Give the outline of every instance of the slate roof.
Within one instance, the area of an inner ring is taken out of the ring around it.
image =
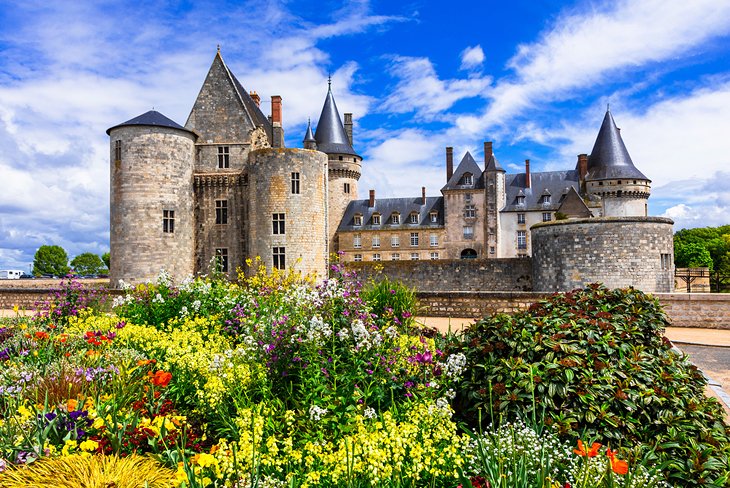
[[[447,190],[466,189],[484,189],[484,181],[481,168],[478,165],[470,153],[467,151],[451,177],[441,191]],[[460,184],[465,173],[471,173],[473,177],[473,181],[472,185],[468,185]]]
[[[492,155],[487,163],[485,170],[486,171],[498,171],[505,172],[505,171],[501,166],[493,154]]]
[[[607,111],[605,115],[592,151],[588,159],[586,181],[613,179],[619,178],[649,180],[634,165],[621,137],[619,130],[616,126],[610,111]]]
[[[308,121],[308,124],[305,136],[303,140],[304,143],[311,142],[316,142],[316,140],[312,132],[311,125],[311,121]]]
[[[354,200],[350,202],[338,227],[338,231],[380,230],[435,229],[444,227],[444,204],[443,197],[427,197],[425,205],[422,205],[422,197],[414,198],[396,198],[376,199],[373,207],[368,206],[370,200]],[[412,212],[417,212],[419,216],[419,224],[410,224],[409,217]],[[354,226],[354,218],[355,214],[361,214],[363,218],[363,226]],[[372,215],[377,213],[381,214],[381,225],[372,225]],[[400,224],[391,224],[391,215],[397,211],[400,215]],[[430,211],[438,211],[437,222],[433,223],[430,220]]]
[[[182,130],[188,132],[192,132],[155,110],[150,110],[150,111],[117,125],[107,129],[106,133],[110,135],[110,131],[116,128],[126,126],[150,126],[167,127]]]
[[[336,153],[341,154],[348,154],[358,156],[354,150],[348,139],[333,96],[330,85],[321,114],[318,121],[316,131],[314,137],[317,143],[317,150],[330,154]]]
[[[580,189],[579,174],[575,169],[566,171],[540,172],[531,173],[531,187],[526,189],[526,173],[512,174],[505,174],[506,205],[501,211],[533,211],[546,210],[556,211],[572,186],[578,193]],[[543,195],[551,195],[550,204],[543,204],[539,201]],[[517,195],[525,196],[524,205],[517,205]]]
[[[239,98],[252,121],[254,126],[258,127],[259,126],[263,127],[270,141],[273,141],[273,133],[272,126],[267,117],[263,113],[257,104],[224,62],[223,65],[230,76]],[[217,56],[221,56],[219,52]]]

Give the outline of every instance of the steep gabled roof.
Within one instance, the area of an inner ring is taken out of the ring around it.
[[[445,186],[441,190],[442,192],[446,190],[467,189],[484,189],[484,183],[482,175],[482,171],[470,153],[467,151],[451,177]],[[473,175],[472,185],[468,185],[460,184],[465,173],[469,173]]]
[[[583,200],[578,193],[575,187],[571,186],[560,204],[558,211],[564,214],[570,218],[587,218],[592,216],[591,212]]]
[[[496,171],[505,172],[505,171],[501,166],[493,154],[492,154],[488,161],[486,165],[485,171]]]
[[[150,111],[108,129],[105,133],[109,134],[111,130],[119,127],[128,126],[153,126],[173,128],[189,132],[188,130],[183,127],[159,112],[151,109]]]
[[[427,197],[425,206],[421,197],[415,198],[394,198],[376,199],[374,207],[369,207],[369,200],[354,200],[349,203],[338,227],[338,231],[379,230],[410,229],[432,229],[444,227],[444,212],[443,197]],[[395,211],[401,215],[400,224],[391,224],[389,218]],[[410,224],[409,215],[414,212],[419,214],[419,224]],[[381,214],[381,225],[372,225],[372,214]],[[363,215],[363,226],[354,226],[354,215]],[[430,214],[433,210],[438,213],[437,222],[433,223],[430,220]]]
[[[317,150],[330,154],[344,154],[357,155],[349,141],[337,108],[330,85],[325,101],[317,126],[314,137],[317,143]]]
[[[621,137],[620,132],[616,125],[610,112],[607,110],[592,151],[588,159],[586,181],[597,180],[613,179],[620,178],[649,180],[634,165]]]
[[[506,206],[501,211],[517,211],[521,212],[542,210],[549,211],[557,210],[562,202],[569,192],[571,187],[578,191],[580,187],[578,171],[573,170],[566,171],[538,172],[531,173],[531,188],[526,188],[526,178],[525,173],[505,175]],[[540,203],[542,195],[551,195],[550,203],[546,204]],[[524,196],[524,205],[517,205],[517,196]]]
[[[230,70],[224,62],[224,66],[232,80],[240,100],[246,108],[246,112],[252,120],[255,126],[263,126],[270,141],[272,138],[272,126],[268,119],[268,117],[263,114],[258,105],[252,98],[247,90],[242,85],[236,77]]]

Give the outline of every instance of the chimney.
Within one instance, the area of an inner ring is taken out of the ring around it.
[[[371,189],[369,192],[369,202],[368,206],[372,208],[375,204],[375,190]]]
[[[426,203],[426,188],[424,187],[422,187],[422,205],[425,205]]]
[[[446,147],[446,169],[447,183],[453,175],[453,147]]]
[[[526,180],[525,187],[527,188],[531,188],[530,164],[530,160],[526,158],[525,163],[525,176],[526,174],[525,182]]]
[[[579,182],[584,183],[587,172],[588,160],[588,154],[578,154],[578,162]]]
[[[260,107],[260,96],[255,92],[257,91],[251,91],[250,94],[251,97],[258,107]]]
[[[353,134],[352,129],[353,131],[352,113],[344,113],[344,128],[349,142],[352,147],[353,144]]]
[[[484,155],[485,169],[488,164],[490,159],[491,159],[493,153],[492,146],[492,142],[490,141],[485,141],[484,144]]]
[[[273,136],[272,147],[277,148],[284,147],[284,134],[282,124],[282,97],[274,94],[271,98],[271,119]]]

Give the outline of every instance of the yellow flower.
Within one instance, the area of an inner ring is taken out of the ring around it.
[[[194,460],[200,467],[204,468],[214,466],[219,462],[212,454],[202,453],[195,456]]]
[[[17,315],[19,312],[19,307],[18,305],[14,305],[13,308],[13,312]]]
[[[26,420],[32,416],[32,412],[24,405],[22,405],[18,408],[18,412],[21,416],[21,421],[25,421]]]
[[[66,456],[70,455],[73,451],[75,451],[78,446],[78,441],[76,440],[68,439],[70,440],[66,440],[64,445],[62,449],[62,456]]]
[[[89,439],[84,441],[80,444],[80,449],[84,451],[93,451],[97,449],[99,445],[98,442],[94,441],[94,440]]]

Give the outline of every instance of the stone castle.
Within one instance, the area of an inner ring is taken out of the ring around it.
[[[525,161],[525,173],[507,174],[493,154],[492,142],[484,142],[484,170],[468,151],[454,170],[453,148],[446,147],[446,182],[439,197],[427,197],[424,187],[420,197],[376,199],[374,189],[364,201],[357,198],[363,159],[353,149],[352,114],[345,113],[343,124],[330,87],[314,134],[309,124],[301,149],[285,147],[281,97],[272,95],[270,116],[263,114],[258,94],[246,91],[217,53],[184,127],[153,110],[109,129],[111,170],[111,283],[152,281],[163,268],[176,280],[217,270],[232,277],[248,258],[260,257],[268,267],[326,274],[329,253],[343,250],[345,261],[434,261],[434,267],[447,260],[474,259],[479,262],[531,256],[535,290],[559,290],[592,281],[606,281],[615,286],[634,284],[638,275],[645,291],[671,291],[672,221],[646,216],[651,181],[634,166],[610,112],[606,113],[591,154],[580,154],[574,170],[531,173],[529,160]]]

